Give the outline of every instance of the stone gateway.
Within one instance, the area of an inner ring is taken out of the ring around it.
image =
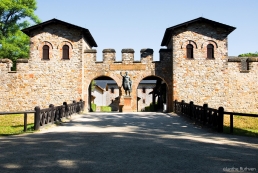
[[[160,56],[159,61],[153,61],[153,50],[148,48],[142,49],[141,54],[140,61],[134,61],[134,49],[122,49],[122,61],[116,61],[116,51],[113,49],[103,49],[103,62],[96,61],[96,50],[92,48],[98,46],[89,30],[57,19],[53,19],[25,29],[21,31],[30,36],[30,55],[29,59],[18,59],[16,63],[17,64],[16,71],[9,70],[13,64],[9,59],[0,59],[0,71],[1,75],[0,80],[0,111],[14,111],[33,110],[36,105],[45,108],[50,104],[61,105],[64,101],[69,102],[82,99],[86,102],[85,107],[85,111],[89,110],[89,90],[91,81],[99,77],[107,77],[111,78],[116,82],[118,86],[123,86],[125,90],[121,90],[118,99],[120,106],[126,105],[123,110],[137,111],[137,87],[142,79],[155,77],[163,81],[162,90],[166,90],[165,95],[167,111],[173,111],[173,100],[179,100],[192,101],[196,104],[208,103],[210,107],[216,108],[223,106],[226,111],[247,112],[258,112],[258,57],[245,58],[233,57],[228,57],[228,35],[237,28],[201,17],[166,29],[161,44],[167,48],[159,50]],[[125,80],[123,83],[120,76],[126,72],[130,75],[130,80],[134,82],[131,86],[126,83],[127,75],[122,75]],[[122,97],[127,95],[129,90],[130,98]]]

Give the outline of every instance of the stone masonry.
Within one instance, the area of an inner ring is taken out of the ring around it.
[[[122,49],[122,61],[115,61],[116,53],[115,49],[103,49],[103,62],[96,62],[96,50],[86,50],[83,58],[85,61],[83,62],[84,72],[84,85],[87,91],[89,85],[91,81],[99,77],[103,76],[107,76],[113,79],[117,83],[120,88],[120,105],[124,105],[124,97],[125,93],[121,86],[122,86],[122,78],[120,72],[124,75],[125,72],[127,72],[133,82],[131,95],[132,99],[132,110],[137,112],[137,88],[141,80],[149,76],[154,76],[158,77],[162,79],[166,82],[168,90],[168,95],[170,94],[168,101],[170,105],[170,111],[172,111],[172,102],[171,98],[172,91],[168,89],[171,88],[172,84],[171,63],[171,50],[163,49],[160,50],[160,61],[153,61],[153,49],[141,49],[141,61],[134,61],[134,49]],[[83,98],[87,104],[89,98],[85,91]]]
[[[227,35],[236,28],[202,18],[199,18],[170,28],[171,34],[166,45],[170,49],[172,49],[173,59],[173,100],[184,100],[187,102],[194,101],[194,104],[201,105],[207,102],[209,107],[216,108],[223,106],[227,111],[250,112],[254,112],[258,113],[258,89],[258,84],[257,80],[258,76],[258,63],[257,58],[248,58],[228,57],[228,44]],[[207,58],[207,44],[212,44],[214,48],[214,58]],[[187,58],[186,51],[187,53],[186,46],[189,44],[193,45],[193,58]]]
[[[85,100],[85,110],[89,110],[89,87],[92,80],[104,76],[112,78],[120,87],[119,98],[119,104],[123,106],[125,92],[121,89],[122,79],[120,72],[124,73],[127,71],[133,82],[132,89],[132,111],[137,111],[137,87],[141,80],[147,77],[156,77],[161,79],[166,83],[167,89],[167,107],[168,111],[172,111],[173,107],[173,100],[177,99],[179,101],[184,100],[187,102],[192,101],[196,104],[201,105],[207,102],[209,107],[217,108],[223,106],[227,111],[246,112],[258,113],[258,58],[254,57],[248,58],[228,57],[228,43],[227,36],[236,28],[203,18],[198,18],[166,29],[161,45],[167,47],[167,49],[160,49],[160,61],[153,61],[153,49],[141,49],[141,61],[134,61],[134,49],[122,49],[122,61],[116,61],[116,51],[113,49],[103,49],[103,61],[99,62],[96,61],[96,50],[91,47],[98,47],[93,38],[88,30],[56,19],[50,20],[23,30],[30,38],[30,58],[17,60],[17,71],[9,71],[13,63],[7,59],[0,59],[0,92],[1,96],[0,101],[0,111],[14,111],[33,110],[36,105],[45,108],[51,104],[60,105],[64,102],[70,102],[81,99]],[[214,51],[214,58],[207,58],[207,44],[213,45]],[[62,59],[62,49],[65,44],[69,49],[69,59]],[[49,60],[43,60],[43,45],[49,46]],[[193,58],[187,58],[187,45],[193,45]]]

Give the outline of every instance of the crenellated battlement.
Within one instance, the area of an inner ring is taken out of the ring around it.
[[[14,63],[8,59],[0,59],[0,96],[1,111],[29,110],[37,106],[46,107],[50,104],[59,105],[65,101],[78,100],[82,99],[86,101],[86,108],[90,102],[90,92],[89,88],[91,81],[99,77],[108,77],[113,79],[120,88],[122,84],[121,75],[127,72],[133,81],[132,90],[132,100],[131,104],[133,112],[137,110],[138,98],[136,91],[139,84],[143,79],[156,77],[163,80],[167,87],[167,110],[172,111],[173,104],[173,100],[184,100],[188,102],[193,100],[196,104],[209,103],[209,107],[217,107],[222,106],[230,111],[246,112],[246,110],[256,112],[258,107],[257,101],[258,85],[258,57],[228,57],[228,41],[227,36],[236,28],[206,19],[201,17],[166,29],[161,45],[168,49],[159,49],[159,61],[153,61],[153,49],[145,48],[140,50],[140,60],[135,61],[135,51],[131,48],[122,49],[121,52],[111,48],[102,50],[102,61],[97,61],[97,50],[93,49],[97,44],[88,29],[83,28],[55,19],[51,20],[23,30],[30,38],[30,55],[29,59],[18,59],[16,63],[16,72],[10,71]],[[122,90],[118,97],[123,96]],[[121,60],[117,61],[118,56]]]
[[[134,49],[122,49],[121,51],[122,55],[122,60],[120,61],[116,61],[116,53],[115,49],[114,49],[108,48],[110,49],[105,49],[102,51],[103,55],[102,57],[102,61],[97,61],[96,58],[97,60],[96,53],[97,55],[97,50],[93,49],[84,51],[85,55],[85,59],[87,62],[90,61],[97,63],[118,63],[127,64],[142,63],[144,64],[149,63],[153,63],[161,61],[167,62],[171,62],[172,61],[171,54],[171,49],[160,49],[159,54],[160,52],[160,60],[158,61],[153,61],[153,49],[147,48],[141,49],[140,52],[140,61],[135,61],[134,58],[134,53],[135,53]]]

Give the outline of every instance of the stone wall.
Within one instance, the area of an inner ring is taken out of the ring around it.
[[[224,35],[216,34],[218,32],[213,27],[208,24],[205,24],[205,27],[200,27],[197,23],[184,28],[177,30],[171,41],[173,46],[173,94],[174,100],[184,100],[187,102],[192,101],[196,104],[201,105],[204,103],[209,103],[209,106],[216,108],[222,105],[226,105],[226,92],[225,88],[229,87],[228,86],[227,71],[226,64],[227,66],[227,39]],[[194,47],[193,51],[194,51],[193,59],[187,58],[186,53],[186,48],[187,44],[192,44]],[[206,48],[208,44],[212,44],[214,47],[214,59],[208,59],[207,56],[207,48]]]
[[[60,105],[65,101],[69,103],[75,100],[83,99],[86,103],[85,110],[89,110],[89,87],[92,80],[104,76],[112,78],[118,84],[119,92],[119,98],[118,102],[121,107],[124,103],[125,92],[122,88],[122,77],[120,73],[125,74],[126,71],[133,81],[132,90],[132,106],[131,111],[137,111],[137,88],[141,80],[147,77],[156,77],[161,79],[166,83],[167,89],[167,105],[168,111],[172,111],[173,100],[184,100],[187,102],[192,101],[196,104],[201,105],[207,102],[209,107],[217,108],[223,106],[227,111],[248,112],[258,112],[257,96],[258,90],[258,58],[248,58],[228,57],[228,43],[227,36],[229,31],[219,25],[215,26],[209,22],[192,23],[183,25],[174,30],[171,38],[167,45],[168,49],[160,49],[160,61],[153,61],[153,49],[142,49],[141,54],[140,61],[134,61],[134,49],[122,49],[122,61],[116,61],[116,51],[113,49],[103,49],[103,61],[99,62],[96,61],[96,50],[92,49],[78,27],[72,27],[53,22],[51,25],[45,25],[35,30],[30,30],[30,56],[28,60],[24,59],[17,60],[17,72],[9,71],[13,63],[7,59],[0,59],[0,96],[0,111],[15,111],[32,110],[36,105],[45,108],[51,104]],[[192,59],[186,57],[186,48],[187,44],[192,44],[194,48],[194,55]],[[42,60],[42,49],[44,45],[49,46],[49,60]],[[214,58],[207,58],[207,44],[212,44],[214,48]],[[69,48],[69,59],[62,59],[62,48],[66,44]]]
[[[199,27],[199,24],[193,24],[189,26],[176,31],[169,44],[173,50],[173,100],[184,100],[187,102],[194,101],[194,104],[201,105],[207,102],[209,107],[216,108],[223,106],[227,111],[246,112],[258,112],[257,97],[258,93],[257,86],[258,73],[257,58],[249,58],[228,57],[227,38],[223,33],[224,32],[222,28],[215,28],[208,24],[204,24],[206,27]],[[193,59],[187,58],[186,51],[186,44],[192,44],[194,47],[194,55]],[[207,45],[211,43],[214,47],[214,58],[212,59],[207,58]]]
[[[229,59],[228,66],[228,87],[226,88],[227,92],[227,104],[226,106],[227,110],[241,112],[254,113],[258,113],[258,58],[240,58],[234,57]],[[250,61],[245,64],[245,65],[250,66],[246,69],[241,63],[241,59],[246,59]]]
[[[103,61],[99,62],[96,62],[96,50],[86,50],[84,55],[83,62],[84,79],[83,88],[87,91],[89,87],[91,81],[99,77],[104,76],[110,77],[118,84],[120,91],[120,105],[123,105],[123,97],[125,93],[121,86],[122,86],[122,77],[120,73],[123,75],[127,72],[133,82],[131,95],[132,99],[132,111],[137,111],[137,87],[142,79],[149,76],[154,76],[158,77],[162,79],[166,82],[168,87],[172,86],[171,55],[171,50],[163,49],[160,50],[160,61],[153,61],[153,49],[141,49],[141,61],[134,61],[134,49],[122,49],[122,61],[116,61],[116,51],[113,49],[103,49]],[[87,104],[89,99],[87,92],[83,92],[83,98]],[[170,98],[168,102],[170,105],[170,112],[172,109],[172,97],[167,97]],[[86,105],[86,109],[89,109],[89,105]],[[172,94],[172,90],[167,93]]]
[[[49,104],[60,105],[65,101],[69,103],[74,100],[78,100],[82,98],[82,58],[83,50],[90,48],[78,31],[72,29],[66,30],[61,27],[63,26],[56,25],[49,27],[45,27],[40,31],[32,33],[30,49],[30,57],[28,61],[24,60],[17,60],[17,72],[12,72],[4,71],[4,67],[7,63],[0,63],[1,71],[1,81],[0,93],[2,97],[0,99],[0,111],[15,111],[32,110],[36,106],[40,106],[41,108],[45,108],[49,106]],[[42,60],[42,47],[47,44],[50,47],[49,60]],[[69,60],[62,60],[62,46],[66,44],[69,46]]]
[[[89,109],[88,101],[90,96],[89,91],[89,85],[92,80],[101,76],[105,76],[110,77],[115,80],[119,87],[120,91],[119,95],[120,97],[119,104],[123,106],[123,97],[125,94],[123,89],[121,89],[122,79],[120,72],[124,75],[127,71],[133,82],[132,89],[132,111],[137,111],[137,86],[143,78],[150,76],[155,76],[162,79],[166,82],[168,87],[172,86],[171,61],[171,50],[160,49],[160,61],[153,61],[153,49],[141,49],[141,61],[134,61],[134,49],[122,49],[122,61],[115,61],[116,53],[114,49],[107,49],[103,50],[103,62],[96,62],[96,50],[88,49],[87,45],[82,54],[83,46],[88,44],[81,37],[73,37],[73,41],[64,38],[64,30],[58,37],[56,31],[51,37],[52,28],[47,32],[33,33],[36,35],[31,38],[31,44],[30,57],[28,60],[24,59],[17,61],[17,72],[10,72],[11,63],[10,60],[1,60],[0,65],[1,73],[1,79],[0,93],[2,96],[0,99],[1,111],[15,111],[32,110],[35,106],[39,106],[45,109],[49,104],[60,105],[65,101],[69,103],[73,100],[77,100],[82,99],[86,101],[85,110]],[[71,49],[70,60],[64,60],[61,57],[61,49],[63,44],[69,44]],[[42,60],[42,47],[46,44],[51,47],[49,60]],[[169,98],[170,107],[172,111],[172,100]],[[76,36],[76,32],[71,34]],[[168,91],[169,95],[173,91]],[[73,32],[70,29],[69,33]]]

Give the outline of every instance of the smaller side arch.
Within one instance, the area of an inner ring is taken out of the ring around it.
[[[92,75],[84,84],[85,88],[88,92],[87,96],[84,97],[85,102],[86,100],[87,105],[85,105],[87,110],[90,111],[94,111],[92,108],[92,103],[96,105],[98,110],[100,111],[100,106],[107,106],[111,107],[112,111],[117,111],[119,110],[119,106],[121,93],[121,89],[118,82],[116,77],[108,75],[104,75],[98,74],[100,75]],[[95,80],[96,81],[95,86],[93,91],[92,89],[91,82]],[[101,80],[101,82],[97,81]]]
[[[170,90],[168,83],[165,79],[157,75],[144,75],[136,81],[135,82],[135,88],[134,88],[137,98],[137,111],[166,111],[170,110],[171,106],[171,100],[169,96]],[[156,80],[156,82],[152,81],[154,82],[148,81],[150,80]],[[151,105],[155,106],[151,108],[150,105]],[[148,80],[145,82],[143,81]],[[143,91],[144,88],[144,93]]]

